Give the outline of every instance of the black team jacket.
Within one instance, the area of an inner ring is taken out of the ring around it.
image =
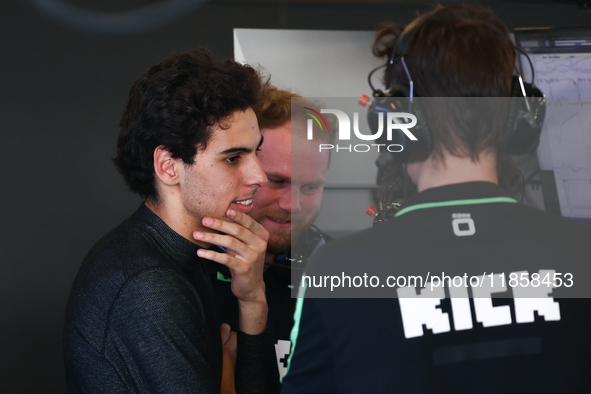
[[[428,189],[407,199],[394,219],[349,237],[332,241],[312,258],[306,269],[306,298],[297,299],[295,340],[288,372],[283,380],[283,393],[479,393],[585,393],[591,391],[591,285],[591,226],[545,213],[520,204],[506,196],[502,189],[491,183],[475,182]],[[437,281],[433,276],[465,277],[469,282],[433,286]],[[423,284],[410,284],[409,277],[423,277]],[[329,275],[328,285],[320,280]],[[345,285],[331,286],[339,280]]]

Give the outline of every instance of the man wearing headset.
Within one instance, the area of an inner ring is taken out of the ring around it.
[[[404,161],[408,175],[419,191],[406,199],[394,219],[350,237],[331,242],[313,257],[305,272],[311,277],[376,275],[375,287],[329,289],[303,281],[306,298],[298,299],[292,356],[283,384],[283,393],[340,393],[443,392],[447,393],[502,392],[586,392],[590,386],[591,304],[588,299],[574,299],[568,297],[588,297],[585,269],[589,264],[591,227],[521,205],[498,186],[497,155],[517,150],[515,138],[504,113],[513,104],[524,105],[525,98],[512,90],[515,50],[505,25],[488,10],[475,5],[456,4],[438,7],[416,20],[404,30],[388,25],[378,35],[373,52],[389,59],[384,77],[390,94],[414,97],[414,104],[404,107],[417,116],[416,145],[407,144]],[[498,106],[479,113],[480,103],[492,103],[504,96]],[[532,123],[535,100],[527,99],[531,106],[524,116]],[[390,288],[393,277],[409,279]],[[436,105],[430,108],[415,97],[419,96]],[[446,282],[445,275],[461,280]],[[466,104],[460,108],[454,107],[456,101]]]
[[[254,108],[265,144],[257,156],[268,179],[267,184],[258,191],[250,216],[262,225],[270,234],[266,252],[264,278],[267,298],[275,336],[275,346],[280,376],[285,372],[291,345],[290,338],[296,301],[292,296],[292,271],[300,276],[309,257],[331,237],[318,230],[313,224],[320,211],[323,189],[330,158],[329,151],[318,152],[318,143],[331,143],[334,135],[327,130],[315,129],[315,140],[306,140],[306,120],[301,112],[316,105],[296,94],[268,85],[262,91],[260,100]],[[216,300],[222,321],[228,323],[235,331],[238,321],[238,303],[230,289],[231,281],[221,266],[213,281]],[[292,150],[298,153],[292,156]]]

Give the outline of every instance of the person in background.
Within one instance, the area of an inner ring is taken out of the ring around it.
[[[275,335],[275,344],[278,367],[281,377],[286,369],[291,346],[290,335],[292,328],[296,299],[292,297],[292,270],[296,276],[301,275],[309,257],[322,245],[331,238],[313,225],[320,211],[324,184],[330,158],[329,151],[318,152],[318,143],[330,143],[334,138],[334,129],[332,124],[326,129],[314,128],[314,140],[307,140],[306,117],[302,114],[303,108],[319,108],[315,104],[294,93],[269,85],[261,92],[261,99],[254,108],[261,133],[265,140],[258,157],[269,182],[258,191],[250,216],[264,227],[270,233],[266,252],[264,277],[267,299]],[[214,287],[218,309],[223,321],[236,328],[238,315],[236,298],[231,291],[231,282],[225,271],[215,273]]]

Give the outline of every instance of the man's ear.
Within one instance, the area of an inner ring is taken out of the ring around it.
[[[163,183],[166,185],[171,186],[178,184],[179,180],[180,170],[179,172],[180,159],[173,158],[171,152],[163,145],[159,145],[154,152],[154,168],[156,177]]]

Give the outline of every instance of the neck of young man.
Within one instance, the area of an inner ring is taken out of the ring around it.
[[[203,248],[208,248],[212,245],[196,240],[193,236],[194,231],[212,232],[212,230],[205,228],[198,220],[187,213],[179,202],[174,199],[160,197],[158,200],[149,197],[145,202],[145,205],[165,223],[169,227],[181,236]]]
[[[407,170],[410,177],[417,186],[419,192],[432,188],[448,185],[470,182],[489,182],[498,184],[498,179],[496,167],[496,151],[487,150],[479,154],[477,160],[474,160],[470,157],[456,157],[444,151],[442,158],[436,158],[432,155],[426,160],[422,162],[410,163],[407,166]]]

